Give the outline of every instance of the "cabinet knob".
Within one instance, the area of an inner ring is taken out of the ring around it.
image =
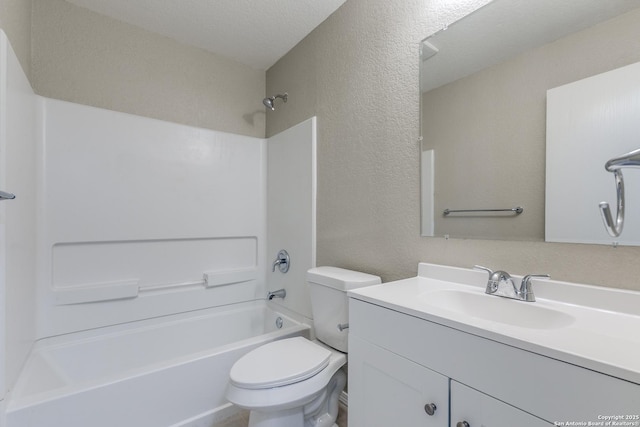
[[[456,427],[470,427],[470,424],[466,421],[461,421],[456,424]]]
[[[424,406],[425,411],[429,416],[433,416],[437,408],[435,404],[433,403],[429,403]]]

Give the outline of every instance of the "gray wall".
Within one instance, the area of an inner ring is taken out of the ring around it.
[[[32,0],[0,0],[0,27],[6,34],[26,75],[30,76],[31,58],[31,18]]]
[[[265,137],[265,112],[261,101],[265,93],[265,72],[199,49],[186,46],[172,40],[70,4],[62,0],[0,0],[0,26],[6,33],[36,93],[43,96],[180,123],[250,136]]]
[[[180,123],[250,136],[265,137],[265,111],[261,101],[265,92],[265,72],[199,49],[189,47],[167,38],[73,5],[62,0],[33,0],[32,64],[31,81],[36,92],[43,96]]]
[[[379,274],[386,281],[414,276],[420,261],[467,267],[478,264],[504,269],[514,273],[549,273],[556,279],[640,290],[640,248],[490,240],[429,238],[420,237],[419,198],[419,146],[417,140],[419,129],[418,46],[421,39],[483,2],[457,2],[457,10],[436,0],[391,2],[384,0],[348,0],[342,7],[267,72],[267,92],[289,91],[289,102],[268,115],[267,135],[272,135],[313,115],[318,115],[318,265],[334,265]]]

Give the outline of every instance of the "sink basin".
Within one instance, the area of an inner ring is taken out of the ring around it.
[[[573,316],[553,309],[541,306],[534,302],[525,302],[476,292],[449,289],[445,290],[436,290],[423,293],[420,297],[425,303],[438,308],[459,313],[477,318],[524,328],[537,329],[553,329],[566,327],[572,324],[575,320]]]
[[[475,270],[420,262],[417,277],[350,290],[350,298],[379,306],[517,348],[640,384],[640,292],[559,281],[552,279],[533,283],[537,302],[527,302],[485,294],[487,274]],[[523,276],[514,276],[517,283]],[[508,285],[499,291],[508,291]]]

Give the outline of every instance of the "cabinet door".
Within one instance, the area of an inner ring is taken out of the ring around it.
[[[448,423],[448,390],[449,382],[448,378],[413,362],[352,335],[349,339],[349,400],[348,423],[349,427],[388,427],[392,426],[411,427],[446,427]],[[426,408],[425,405],[433,405]]]
[[[452,380],[451,383],[451,422],[450,427],[547,427],[552,424],[471,388]]]

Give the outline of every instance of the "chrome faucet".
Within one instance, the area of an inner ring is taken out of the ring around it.
[[[290,257],[286,250],[283,249],[278,252],[276,260],[272,263],[272,272],[275,272],[277,266],[281,273],[287,273],[289,269],[290,265]]]
[[[494,272],[490,269],[482,266],[476,265],[473,269],[483,270],[489,273],[489,278],[486,287],[485,294],[493,295],[530,302],[534,302],[535,298],[532,287],[531,280],[533,278],[549,278],[550,276],[546,274],[532,274],[524,276],[521,282],[520,288],[518,289],[515,284],[512,277],[507,272],[500,270]],[[503,283],[513,290],[513,294],[502,292],[498,292],[502,283]]]
[[[284,299],[286,296],[286,290],[284,289],[278,289],[280,290],[273,291],[269,291],[267,297],[268,300],[272,300],[275,298],[280,298]]]
[[[483,270],[489,273],[489,279],[487,283],[485,293],[490,294],[495,294],[499,289],[501,283],[505,283],[510,284],[515,293],[517,294],[518,290],[515,285],[511,276],[505,271],[499,270],[495,272],[488,268],[479,265],[475,265],[473,269]]]

